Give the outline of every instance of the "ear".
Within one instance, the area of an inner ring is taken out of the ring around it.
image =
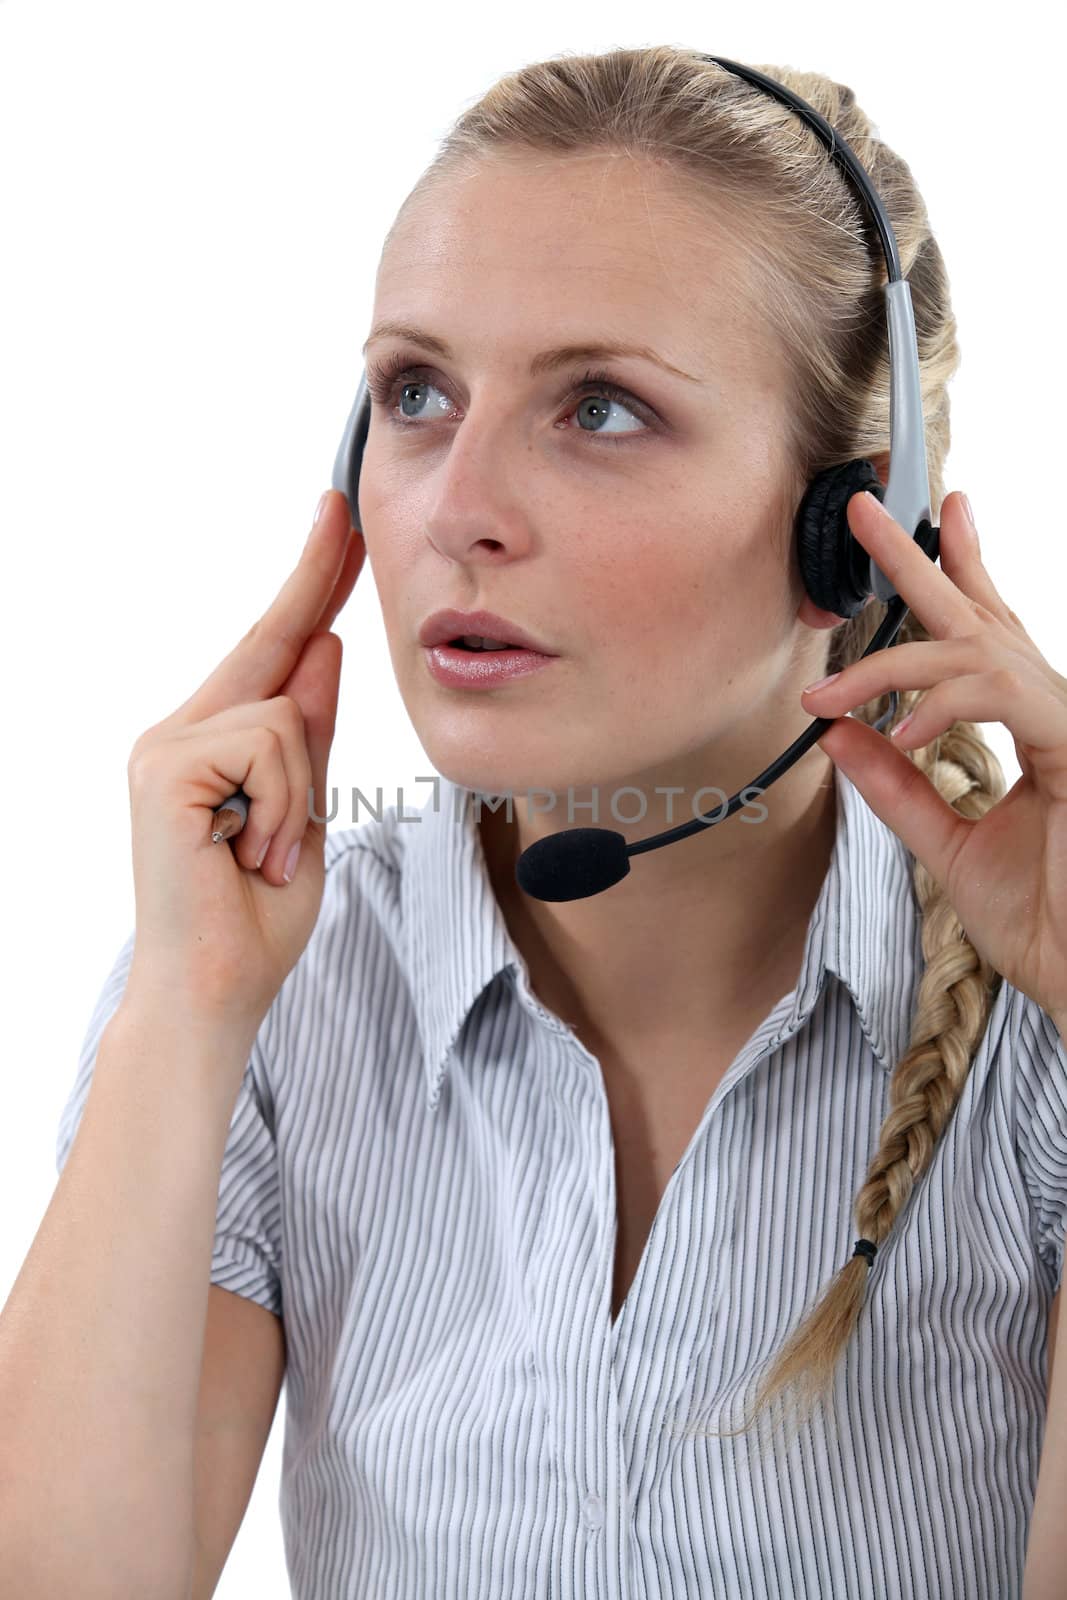
[[[837,627],[847,619],[831,612],[817,607],[805,591],[797,610],[797,618],[810,628],[815,629],[827,630]]]
[[[888,483],[889,459],[888,451],[881,454],[869,457],[877,473],[883,488],[887,487]]]

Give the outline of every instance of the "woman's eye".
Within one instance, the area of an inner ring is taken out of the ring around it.
[[[623,388],[608,378],[586,373],[566,399],[570,408],[565,419],[578,418],[579,427],[571,430],[617,442],[631,434],[651,431],[642,413],[645,408]],[[373,369],[368,376],[368,387],[375,404],[387,406],[389,421],[400,427],[417,425],[422,418],[436,414],[447,415],[448,402],[442,391],[428,379],[415,375],[412,368],[392,376],[387,370]],[[605,431],[614,411],[626,412],[637,425],[614,432]],[[420,391],[426,391],[438,397],[430,401]]]
[[[648,425],[637,410],[635,400],[618,386],[605,381],[592,385],[587,384],[573,398],[573,410],[567,414],[594,423],[608,418],[613,408],[627,413],[639,426],[624,429],[620,435],[606,433],[603,427],[579,427],[578,431],[614,439],[630,434],[650,431]],[[590,409],[582,411],[587,405]]]

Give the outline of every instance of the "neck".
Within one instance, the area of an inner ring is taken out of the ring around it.
[[[529,970],[531,985],[541,1001],[584,1034],[624,1051],[642,1040],[712,1039],[722,1032],[725,1019],[743,1017],[755,1006],[763,1013],[796,984],[809,921],[830,864],[836,832],[836,801],[832,763],[816,745],[766,793],[766,820],[744,822],[741,811],[706,831],[632,859],[630,874],[602,894],[578,901],[543,902],[523,893],[514,880],[515,862],[533,838],[517,800],[512,813],[482,811],[479,825],[490,879],[510,933]],[[631,839],[659,831],[646,823],[626,830]]]

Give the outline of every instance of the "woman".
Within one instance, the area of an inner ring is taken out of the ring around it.
[[[907,165],[877,139],[850,91],[816,74],[761,68],[815,105],[858,153],[890,208],[915,308],[940,570],[872,500],[849,502],[850,528],[912,607],[899,646],[856,664],[884,612],[875,602],[847,622],[814,606],[798,577],[792,527],[803,488],[825,465],[867,456],[886,477],[890,411],[882,264],[848,183],[791,111],[687,51],[666,47],[536,63],[505,78],[463,116],[401,210],[382,252],[367,352],[375,399],[353,538],[336,494],[269,616],[184,707],[138,742],[138,927],[100,997],[59,1138],[62,1168],[87,1096],[105,1021],[126,1014],[107,1056],[115,1096],[170,984],[204,1038],[226,1036],[230,1126],[217,1148],[212,1286],[284,1321],[288,1372],[283,1522],[294,1593],[586,1594],[598,1588],[679,1594],[1019,1595],[1044,1427],[1046,1341],[1067,1212],[1067,871],[1055,852],[1067,801],[1067,683],[1043,659],[985,571],[963,494],[943,498],[950,379],[959,358],[944,264]],[[399,690],[442,784],[414,827],[404,809],[330,836],[293,811],[294,795],[323,797],[340,662],[328,631],[359,573],[364,547],[374,571]],[[546,831],[592,821],[640,839],[739,789],[818,714],[840,718],[750,814],[637,861],[624,881],[587,900],[545,904],[517,889],[517,855]],[[486,689],[456,687],[422,635],[438,609],[490,609],[552,659]],[[209,812],[254,765],[247,738],[266,721],[281,751],[231,855],[202,844]],[[733,1405],[756,1382],[756,1413],[799,1393],[791,1437],[761,1437]],[[205,1594],[236,1530],[198,1511],[196,1544]],[[1013,731],[1023,775],[1011,793],[976,724],[998,719]],[[178,839],[175,809],[150,830],[197,752],[202,786]],[[545,347],[607,341],[646,352],[549,362]],[[900,691],[893,742],[870,727]],[[305,847],[287,901],[282,866],[300,836]],[[176,1306],[186,1351],[205,1326]]]

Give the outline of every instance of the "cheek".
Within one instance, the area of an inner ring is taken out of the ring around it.
[[[396,518],[394,510],[393,516],[369,513],[363,529],[368,561],[383,604],[387,609],[392,599],[403,594],[416,562],[418,542],[406,534]]]
[[[608,714],[635,726],[674,715],[664,708],[675,703],[688,706],[707,700],[708,684],[722,656],[732,657],[737,644],[720,578],[693,552],[676,543],[665,552],[659,536],[654,544],[634,545],[624,560],[616,555],[590,578],[588,568],[570,585],[561,585],[562,607],[587,658],[584,691],[602,700]]]
[[[410,482],[398,476],[395,470],[379,464],[369,444],[364,459],[358,495],[358,503],[363,520],[361,524],[367,548],[368,558],[374,567],[384,573],[409,567],[419,545],[417,530],[421,525],[421,512],[412,495]]]
[[[636,719],[664,715],[664,706],[675,706],[683,719],[695,708],[706,708],[711,696],[746,676],[767,653],[768,643],[781,629],[778,589],[787,591],[787,576],[768,558],[726,518],[696,543],[668,530],[657,530],[655,542],[634,543],[628,560],[614,559],[599,585],[591,586],[571,615],[588,619],[581,627],[607,670],[607,694]]]
[[[625,556],[616,554],[599,568],[592,582],[587,571],[569,592],[583,597],[580,608],[605,644],[621,643],[628,649],[678,658],[679,649],[690,648],[711,633],[745,625],[753,590],[737,550],[698,548],[666,533],[653,542],[631,543]]]

